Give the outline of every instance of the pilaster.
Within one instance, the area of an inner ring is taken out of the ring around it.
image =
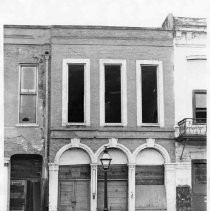
[[[59,165],[55,163],[51,163],[47,164],[49,165],[49,211],[57,211],[58,201],[58,177]]]
[[[169,211],[176,211],[176,170],[176,164],[174,163],[165,163],[165,185],[166,191],[167,209]]]
[[[135,211],[135,164],[128,164],[128,211]]]

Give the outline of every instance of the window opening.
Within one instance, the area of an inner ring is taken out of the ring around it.
[[[105,65],[105,123],[121,123],[121,66],[119,65]]]
[[[142,83],[142,122],[145,123],[158,123],[158,113],[157,94],[157,66],[142,65],[141,67]]]
[[[69,64],[68,67],[68,77],[69,81],[68,88],[68,122],[71,122],[80,123],[84,122],[84,65],[78,64]]]

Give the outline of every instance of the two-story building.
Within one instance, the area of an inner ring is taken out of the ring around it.
[[[160,28],[111,27],[79,26],[52,26],[51,31],[51,125],[49,164],[49,211],[66,210],[103,210],[103,171],[101,167],[100,158],[105,146],[107,146],[112,159],[110,170],[108,174],[108,202],[110,210],[126,211],[143,210],[175,210],[176,201],[175,176],[174,110],[173,79],[173,31]]]
[[[12,210],[37,211],[44,210],[48,203],[47,195],[47,170],[48,162],[47,157],[48,119],[48,96],[49,98],[47,83],[48,85],[48,77],[50,42],[49,31],[47,27],[25,26],[9,26],[4,26],[4,143],[4,153],[5,161],[4,172],[7,179],[5,182],[5,188],[4,192],[7,197],[5,201],[5,210]]]
[[[49,211],[82,210],[98,211],[103,210],[103,171],[99,160],[106,145],[112,160],[108,176],[108,202],[110,210],[126,211],[143,210],[176,210],[176,164],[174,132],[175,115],[174,108],[173,41],[173,30],[160,28],[87,26],[4,26],[5,60],[5,156],[8,160],[7,172],[8,176],[8,209],[13,210],[27,210],[37,211],[46,208],[44,196],[49,195]],[[46,167],[49,162],[49,192],[44,188],[48,177]]]
[[[206,19],[202,18],[194,18],[174,17],[170,14],[163,24],[163,28],[174,30],[174,80],[175,102],[176,144],[176,175],[177,197],[177,210],[184,210],[203,211],[207,210],[206,206],[207,202],[206,195],[207,190],[206,153],[206,137],[207,127],[206,123],[207,105],[207,63],[207,51]]]

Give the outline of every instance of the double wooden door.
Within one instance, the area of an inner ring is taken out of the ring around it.
[[[66,166],[60,166],[59,169],[59,193],[58,210],[61,211],[89,211],[90,209],[90,166],[88,165],[70,165]]]
[[[59,211],[89,211],[90,209],[90,181],[88,180],[74,180],[70,181],[60,181],[59,184],[60,193],[59,202]]]
[[[207,204],[206,200],[207,192],[207,173],[206,160],[194,160],[192,163],[192,211],[206,211],[207,209]]]

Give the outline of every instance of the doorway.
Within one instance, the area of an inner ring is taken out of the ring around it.
[[[42,163],[42,157],[39,155],[13,155],[11,158],[11,171],[10,194],[10,211],[38,211],[42,210],[41,201],[41,185]]]
[[[207,186],[207,171],[206,160],[193,160],[192,163],[192,211],[206,211],[207,209]]]
[[[75,165],[71,166],[69,165],[67,166],[60,166],[59,169],[59,203],[58,210],[61,211],[89,211],[90,209],[90,165]]]

